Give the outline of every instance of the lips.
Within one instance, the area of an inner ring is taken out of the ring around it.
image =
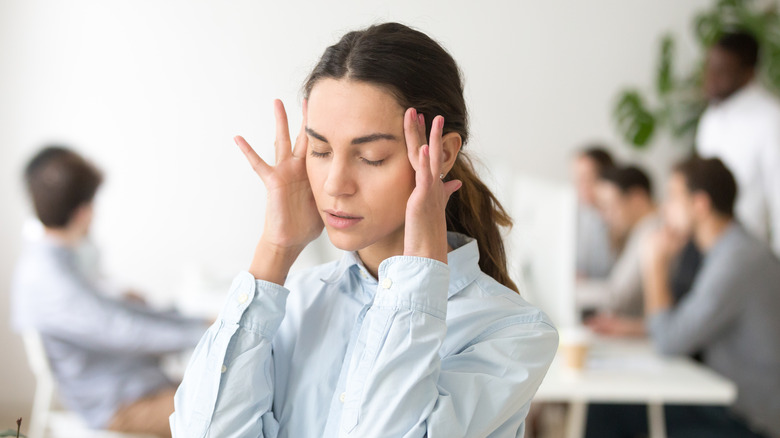
[[[329,210],[324,210],[326,222],[330,226],[337,229],[346,229],[355,225],[363,219],[363,217],[346,212],[327,209]]]

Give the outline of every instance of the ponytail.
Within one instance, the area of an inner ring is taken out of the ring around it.
[[[513,291],[518,292],[518,288],[508,274],[506,253],[500,227],[512,227],[512,220],[496,197],[477,175],[471,159],[461,151],[448,175],[448,179],[457,179],[463,182],[463,186],[450,197],[446,210],[447,229],[473,238],[477,241],[479,249],[479,266],[482,271]]]

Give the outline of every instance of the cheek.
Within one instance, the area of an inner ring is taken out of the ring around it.
[[[324,190],[324,185],[327,177],[328,171],[327,165],[324,162],[320,162],[307,158],[306,169],[309,182],[316,202],[319,203]]]
[[[670,203],[666,210],[666,219],[669,224],[673,227],[679,229],[687,227],[688,223],[688,218],[686,213],[685,208],[677,203]]]
[[[414,188],[414,175],[413,170],[410,166],[396,166],[392,168],[365,172],[360,185],[363,196],[370,205],[372,212],[376,214],[375,220],[381,221],[388,220],[397,221],[405,218],[406,204]]]

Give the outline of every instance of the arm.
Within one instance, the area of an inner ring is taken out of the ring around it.
[[[642,283],[640,246],[638,240],[640,236],[635,236],[627,243],[613,267],[607,279],[603,280],[587,280],[579,282],[576,287],[576,294],[579,307],[585,309],[589,307],[595,308],[600,311],[608,311],[620,313],[628,312],[637,307],[636,302],[641,300]]]
[[[672,309],[672,299],[668,284],[668,264],[655,266],[652,262],[647,264],[646,287],[646,308],[648,316],[647,328],[658,349],[663,353],[672,355],[692,354],[708,344],[732,323],[741,310],[744,298],[740,296],[743,292],[739,286],[745,278],[744,265],[729,260],[730,267],[715,263],[710,263],[704,266],[698,275],[692,289],[676,307]],[[736,261],[738,257],[732,255]]]
[[[225,305],[217,321],[201,339],[188,365],[183,381],[176,393],[174,401],[175,411],[170,418],[173,437],[275,437],[279,425],[271,413],[273,394],[273,367],[271,342],[283,318],[288,290],[277,284],[256,279],[245,271],[237,276],[233,283]]]
[[[54,294],[48,294],[40,305],[36,318],[36,327],[40,333],[68,341],[84,348],[122,354],[155,355],[173,352],[194,346],[207,327],[205,320],[169,316],[165,313],[149,311],[142,311],[116,300],[103,296],[81,277],[71,274],[72,268],[66,273],[59,269],[59,274],[48,279],[51,288],[58,292]]]
[[[401,256],[386,260],[380,267],[380,284],[373,305],[366,315],[358,344],[363,346],[352,354],[342,415],[340,437],[484,437],[494,434],[505,436],[511,431],[512,436],[522,429],[525,416],[524,408],[531,400],[553,358],[557,345],[557,335],[552,327],[540,321],[517,321],[488,333],[456,355],[440,360],[439,353],[446,331],[447,288],[449,281],[449,269],[442,263],[429,259]]]
[[[303,131],[306,125],[306,107],[300,133],[293,150],[290,142],[286,113],[281,101],[274,102],[276,121],[276,165],[272,167],[262,160],[242,137],[236,137],[236,142],[267,188],[266,214],[263,231],[248,272],[240,274],[234,282],[227,302],[218,320],[201,340],[186,371],[183,382],[175,396],[175,411],[170,418],[173,435],[180,438],[201,437],[277,437],[278,423],[271,411],[274,390],[273,383],[274,378],[272,341],[284,316],[288,290],[282,287],[290,268],[304,247],[321,233],[323,225],[315,206],[305,169],[307,138]]]

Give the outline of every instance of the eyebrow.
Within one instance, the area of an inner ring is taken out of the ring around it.
[[[397,137],[394,135],[386,133],[376,133],[356,138],[354,138],[351,142],[352,145],[357,145],[369,143],[380,140],[397,140]],[[307,126],[305,129],[306,133],[310,135],[318,140],[328,143],[328,140],[322,135]]]

